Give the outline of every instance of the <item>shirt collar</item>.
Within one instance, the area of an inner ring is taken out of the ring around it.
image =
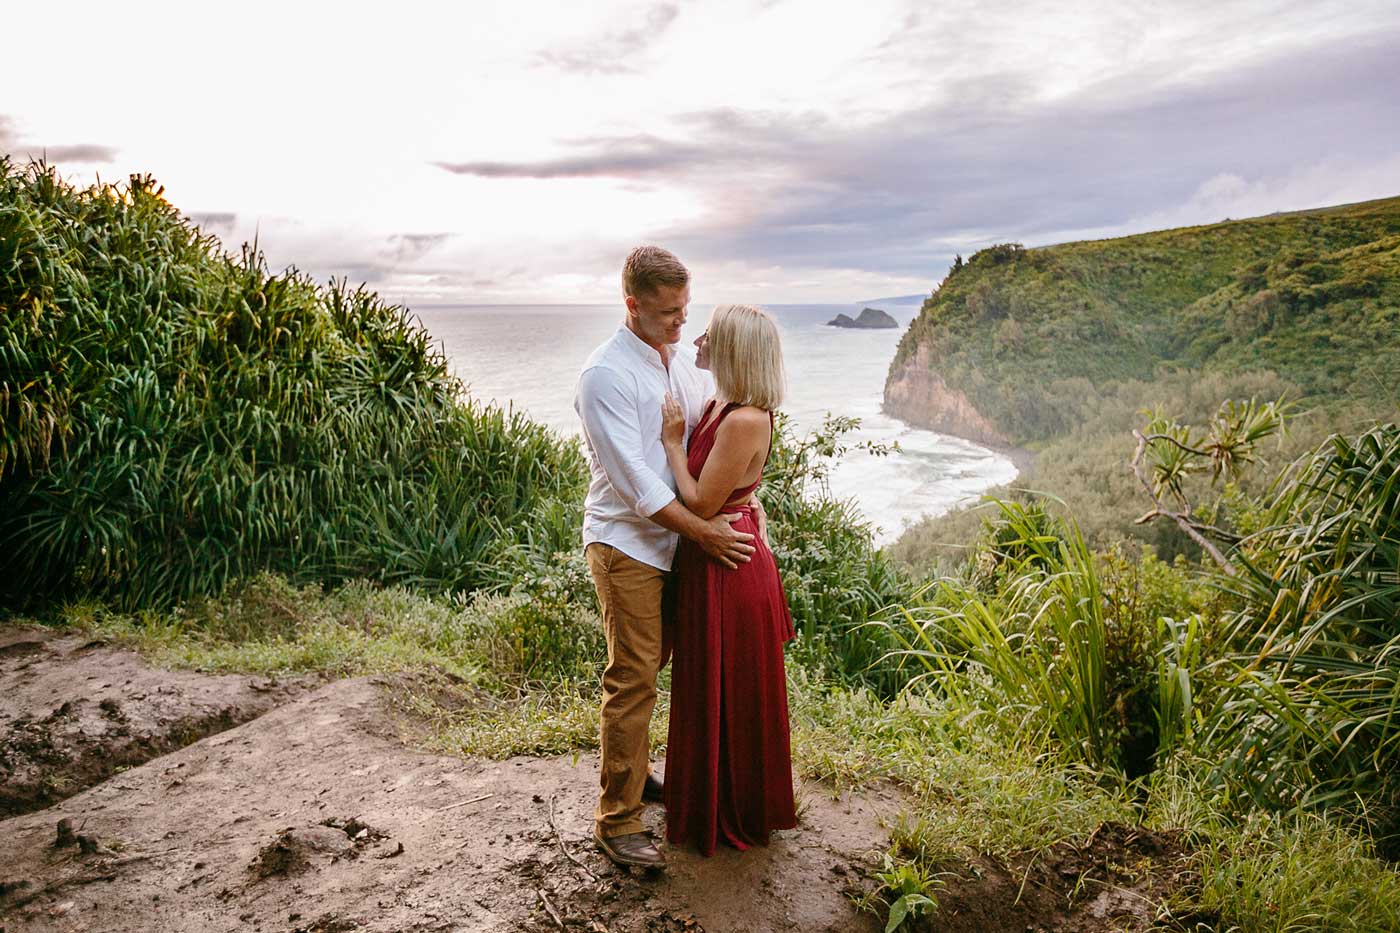
[[[644,341],[624,324],[619,326],[617,338],[623,346],[642,360],[664,370],[665,367],[657,350]],[[677,356],[675,348],[670,348],[668,355],[668,362],[674,362]]]

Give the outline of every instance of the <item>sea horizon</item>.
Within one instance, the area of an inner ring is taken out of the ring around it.
[[[1018,471],[1006,454],[966,440],[912,426],[882,412],[884,380],[897,343],[918,310],[912,302],[857,302],[763,304],[776,318],[783,339],[790,391],[783,407],[799,437],[819,428],[828,414],[859,419],[860,425],[845,437],[848,444],[898,444],[898,449],[883,457],[852,449],[832,467],[827,484],[835,497],[852,500],[873,526],[876,543],[891,544],[908,526],[926,515],[938,515],[977,498],[990,487],[1013,481]],[[475,398],[511,407],[566,436],[580,435],[573,400],[577,375],[589,353],[622,323],[621,301],[614,304],[596,303],[420,305],[413,309]],[[826,322],[838,312],[878,306],[897,320],[897,328],[870,330],[829,327]],[[693,355],[691,342],[703,329],[711,304],[693,301],[679,348]]]

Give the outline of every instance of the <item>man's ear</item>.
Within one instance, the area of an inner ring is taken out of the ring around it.
[[[627,310],[630,314],[634,314],[638,313],[638,301],[636,297],[632,295],[627,295],[625,298],[625,305]]]

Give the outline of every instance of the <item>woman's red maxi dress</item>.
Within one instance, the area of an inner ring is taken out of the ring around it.
[[[741,850],[755,844],[767,845],[770,830],[796,827],[790,756],[790,739],[783,645],[796,634],[773,556],[758,534],[750,507],[726,505],[722,511],[741,514],[732,527],[755,535],[751,560],[731,570],[682,537],[677,555],[670,718],[664,784],[668,840],[674,844],[691,843],[708,856],[721,840]],[[738,405],[730,403],[708,424],[712,401],[688,443],[688,469],[697,480],[712,448],[719,423]],[[758,482],[732,492],[729,502],[747,498]]]

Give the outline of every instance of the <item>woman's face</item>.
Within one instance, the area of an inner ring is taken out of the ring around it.
[[[701,333],[694,341],[694,344],[697,349],[696,364],[697,368],[709,370],[708,331]]]

